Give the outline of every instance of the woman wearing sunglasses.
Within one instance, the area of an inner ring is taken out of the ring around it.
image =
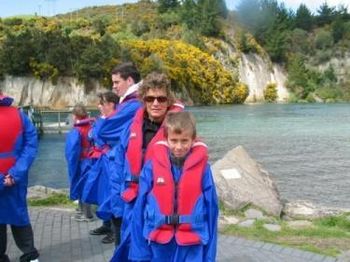
[[[139,99],[143,102],[143,106],[137,112],[134,118],[129,131],[125,134],[123,142],[119,148],[120,153],[116,155],[120,158],[116,160],[118,169],[115,174],[121,174],[122,180],[120,188],[118,188],[118,176],[111,176],[116,180],[111,182],[115,187],[114,193],[116,197],[112,197],[117,201],[120,200],[124,202],[123,222],[121,235],[122,243],[117,249],[111,261],[128,261],[128,254],[130,243],[130,224],[132,211],[138,192],[138,182],[140,173],[143,165],[151,156],[152,152],[151,148],[153,144],[165,138],[164,133],[163,121],[168,112],[183,111],[184,105],[175,101],[175,98],[170,88],[170,81],[165,74],[153,72],[146,76],[139,90]],[[112,208],[119,203],[112,203]]]

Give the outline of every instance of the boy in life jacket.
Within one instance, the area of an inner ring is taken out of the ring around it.
[[[150,161],[145,164],[141,174],[139,186],[139,194],[134,207],[131,228],[131,244],[129,259],[133,261],[192,262],[214,262],[216,257],[217,235],[218,203],[215,187],[208,159],[207,148],[205,144],[196,140],[196,131],[194,117],[188,112],[179,112],[177,113],[169,113],[165,121],[165,133],[166,141],[159,141],[153,147],[154,152]]]
[[[72,109],[73,126],[72,130],[66,135],[65,154],[67,163],[70,186],[70,199],[75,200],[79,200],[78,214],[73,218],[78,221],[86,221],[88,222],[93,220],[93,216],[90,205],[82,201],[82,191],[84,187],[86,179],[86,176],[92,165],[92,160],[90,156],[91,145],[88,136],[93,120],[94,119],[89,118],[86,109],[83,105],[79,104]]]
[[[10,262],[9,258],[6,254],[7,240],[7,225],[11,226],[12,233],[16,244],[23,254],[20,258],[20,262],[29,261],[38,261],[39,254],[37,250],[34,246],[34,241],[33,232],[29,218],[26,199],[28,182],[28,171],[37,153],[38,144],[37,141],[37,133],[35,128],[26,115],[15,107],[11,106],[13,99],[7,96],[4,96],[0,89],[0,185],[0,262]]]

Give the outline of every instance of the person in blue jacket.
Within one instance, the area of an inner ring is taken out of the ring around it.
[[[215,187],[208,159],[206,144],[196,141],[196,131],[194,117],[188,112],[168,113],[165,122],[165,134],[166,140],[157,142],[152,148],[154,152],[150,160],[145,165],[141,174],[139,186],[139,194],[134,207],[131,225],[131,243],[129,259],[133,261],[174,262],[214,262],[216,257],[217,235],[218,203]]]
[[[89,176],[87,191],[97,195],[96,203],[99,207],[97,211],[97,216],[105,221],[112,220],[115,230],[115,245],[119,244],[120,238],[121,216],[115,218],[111,210],[111,205],[110,192],[111,188],[110,181],[110,177],[113,172],[115,155],[116,151],[114,149],[120,142],[122,134],[129,128],[132,120],[137,110],[141,107],[141,103],[137,98],[138,89],[141,83],[141,77],[135,65],[131,63],[123,63],[113,69],[111,73],[114,93],[119,96],[119,102],[114,111],[106,117],[100,119],[92,131],[92,137],[96,149],[102,151],[101,158],[95,169],[103,170],[104,168],[110,172],[102,172],[98,179],[94,179],[95,175]],[[107,228],[104,225],[91,231],[90,234],[104,234]],[[121,213],[124,208],[121,207],[119,209]]]
[[[82,196],[82,191],[84,187],[88,171],[91,167],[92,163],[92,159],[90,156],[91,144],[88,138],[88,134],[91,128],[94,119],[88,117],[87,111],[84,105],[78,104],[72,109],[73,128],[66,136],[65,153],[68,169],[70,188],[70,199],[79,201],[78,214],[73,218],[77,221],[86,221],[88,222],[93,220],[93,216],[90,204],[85,203],[81,200]]]
[[[31,226],[27,208],[27,204],[26,200],[28,181],[28,171],[37,153],[38,144],[37,139],[37,133],[35,128],[26,115],[15,107],[11,106],[13,99],[3,95],[0,90],[0,186],[0,262],[6,262],[10,261],[6,254],[7,238],[7,225],[11,226],[12,233],[16,244],[23,254],[20,258],[20,262],[29,261],[38,261],[39,254],[34,245],[33,231]]]
[[[168,112],[181,111],[184,109],[184,105],[176,101],[171,89],[170,80],[164,73],[152,72],[145,77],[139,90],[139,98],[143,103],[143,107],[140,108],[133,119],[130,129],[126,130],[123,137],[122,142],[118,148],[119,152],[116,155],[115,173],[122,174],[122,181],[117,180],[119,176],[111,176],[112,188],[112,211],[116,217],[119,213],[117,201],[123,200],[124,206],[122,222],[121,238],[122,242],[115,251],[112,261],[128,261],[128,256],[130,241],[130,224],[132,211],[138,191],[138,179],[143,165],[151,156],[152,150],[149,150],[155,142],[165,139],[163,122]]]

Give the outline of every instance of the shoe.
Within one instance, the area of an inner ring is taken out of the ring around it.
[[[81,214],[75,214],[75,215],[70,218],[76,220],[83,218],[82,217],[84,216]]]
[[[37,259],[33,260],[30,260],[30,262],[39,262],[39,260]]]
[[[0,262],[10,262],[10,261],[8,256],[4,254],[4,256],[3,254],[0,258]]]
[[[114,239],[113,233],[110,233],[106,235],[101,241],[102,243],[107,244],[114,243],[115,241],[115,237]]]
[[[83,215],[82,215],[78,217],[75,217],[74,219],[75,221],[80,222],[90,222],[94,221],[94,217],[87,217]]]
[[[103,235],[107,234],[111,232],[111,229],[104,226],[101,226],[99,227],[89,231],[89,234],[92,235]]]

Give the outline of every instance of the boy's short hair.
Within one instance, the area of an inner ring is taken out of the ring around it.
[[[165,137],[168,137],[168,134],[169,130],[176,133],[176,134],[180,134],[184,131],[188,131],[187,130],[192,132],[192,138],[195,139],[196,137],[196,122],[194,116],[189,112],[184,111],[182,112],[169,112],[166,117],[165,120],[164,125]]]
[[[82,104],[78,104],[73,107],[72,114],[78,118],[79,119],[83,119],[88,117],[88,113],[85,106]]]
[[[139,99],[143,101],[147,93],[150,89],[163,89],[166,91],[166,95],[168,99],[168,104],[170,105],[174,103],[175,101],[175,97],[172,91],[171,90],[171,84],[170,80],[167,76],[166,74],[157,72],[152,72],[146,76],[143,80],[141,85],[138,91]]]
[[[99,102],[101,105],[107,102],[110,103],[118,104],[119,98],[115,93],[111,91],[106,91],[108,92],[100,93],[99,92],[98,97],[100,101]]]
[[[141,76],[138,70],[135,65],[131,62],[125,62],[113,68],[111,72],[112,75],[115,75],[119,74],[121,78],[122,78],[125,80],[129,77],[130,77],[135,81],[133,82],[137,83],[141,80]]]

